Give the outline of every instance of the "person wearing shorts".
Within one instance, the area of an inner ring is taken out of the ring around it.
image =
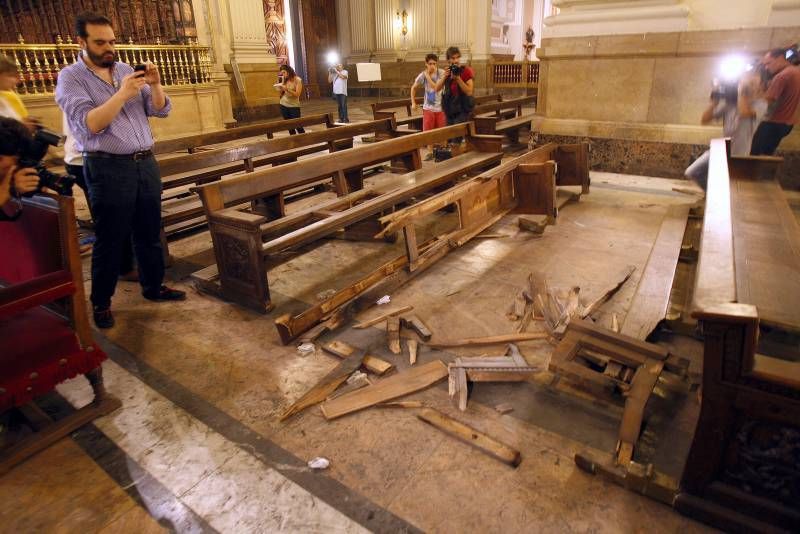
[[[424,91],[423,108],[423,131],[425,131],[446,126],[446,116],[442,109],[442,89],[436,90],[437,82],[444,77],[444,70],[438,67],[438,58],[436,54],[430,53],[425,57],[426,69],[419,74],[412,85],[410,90],[412,110],[418,107],[415,100],[417,89],[421,87]],[[432,151],[426,158],[428,160],[433,159]]]

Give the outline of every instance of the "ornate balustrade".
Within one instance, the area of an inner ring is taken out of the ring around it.
[[[490,83],[496,87],[523,88],[529,89],[538,87],[539,77],[539,62],[534,62],[496,62],[489,65]]]
[[[200,46],[196,41],[181,45],[161,44],[157,40],[156,44],[140,45],[131,43],[116,46],[119,61],[133,65],[150,61],[159,66],[163,86],[179,86],[205,84],[211,81],[211,66],[210,51],[208,47]],[[59,39],[56,44],[27,44],[23,42],[16,44],[0,44],[0,52],[15,61],[19,67],[20,81],[17,90],[22,95],[46,95],[54,93],[58,74],[61,70],[78,59],[80,47],[69,40],[64,42]]]

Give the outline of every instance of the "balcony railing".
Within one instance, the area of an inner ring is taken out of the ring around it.
[[[496,87],[531,88],[537,88],[539,79],[539,62],[498,62],[490,64],[491,83]]]
[[[138,45],[130,43],[115,46],[119,60],[132,65],[150,61],[159,67],[163,86],[183,86],[210,83],[211,60],[209,48],[193,43],[183,45]],[[19,70],[20,80],[17,90],[20,95],[50,95],[54,93],[58,75],[61,70],[78,59],[80,49],[78,45],[70,41],[64,42],[60,41],[55,44],[0,44],[0,52],[16,62]]]

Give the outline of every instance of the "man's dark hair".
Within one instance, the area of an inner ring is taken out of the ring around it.
[[[438,63],[438,57],[437,55],[433,53],[430,53],[425,56],[425,61],[426,63],[431,60],[437,61]]]
[[[76,34],[80,37],[86,39],[88,35],[86,26],[90,24],[95,25],[103,25],[112,26],[112,21],[108,18],[95,12],[87,11],[77,15],[75,23]]]
[[[787,50],[784,48],[774,48],[767,53],[769,56],[774,58],[781,57],[785,58]]]
[[[455,46],[450,46],[446,51],[446,57],[449,61],[453,55],[461,55],[459,48]]]
[[[31,135],[27,127],[20,122],[14,119],[4,117],[0,117],[0,155],[5,156],[17,156],[23,153],[31,139]]]

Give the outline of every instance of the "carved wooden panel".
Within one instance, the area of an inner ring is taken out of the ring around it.
[[[265,23],[268,46],[268,52],[276,56],[278,64],[289,64],[288,49],[288,45],[286,39],[286,17],[282,0],[262,0],[264,5]]]
[[[188,39],[196,37],[196,26],[191,0],[76,0],[69,2],[61,0],[40,0],[36,2],[17,0],[0,0],[0,43],[16,43],[21,35],[26,43],[55,43],[60,36],[63,40],[75,38],[74,21],[77,14],[89,10],[105,15],[112,21],[118,41],[124,43],[131,41],[139,44],[154,43],[159,40],[163,43],[184,43]]]

